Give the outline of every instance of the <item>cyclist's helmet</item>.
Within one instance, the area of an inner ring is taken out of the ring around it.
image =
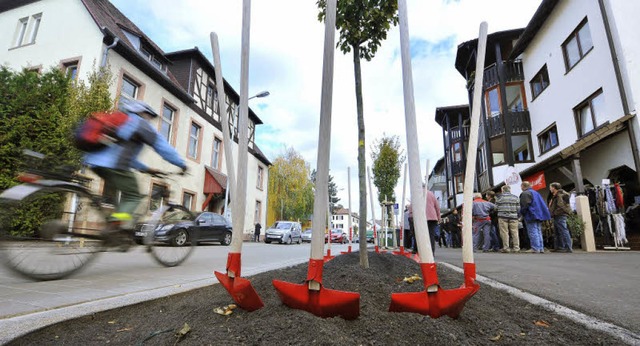
[[[124,112],[133,113],[141,113],[145,112],[149,114],[154,118],[159,115],[154,111],[152,107],[146,103],[142,101],[122,98],[119,103],[119,109]]]

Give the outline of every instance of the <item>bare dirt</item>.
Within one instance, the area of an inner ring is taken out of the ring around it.
[[[624,345],[621,341],[591,329],[493,288],[484,285],[467,303],[458,320],[445,317],[435,319],[415,313],[388,313],[392,293],[424,290],[422,280],[408,284],[401,279],[420,273],[418,263],[405,257],[386,254],[369,253],[370,269],[360,269],[358,252],[338,256],[324,265],[323,281],[326,288],[360,293],[360,317],[350,321],[338,317],[322,319],[304,311],[292,309],[282,304],[272,284],[273,279],[302,284],[307,275],[307,264],[262,273],[248,278],[266,306],[253,312],[235,309],[231,315],[225,316],[215,313],[213,309],[233,303],[231,297],[220,284],[135,305],[98,313],[53,325],[31,333],[13,341],[8,345],[142,345],[310,345]],[[437,269],[441,285],[445,289],[461,286],[463,275],[441,266]],[[187,323],[191,330],[182,337],[175,336]]]

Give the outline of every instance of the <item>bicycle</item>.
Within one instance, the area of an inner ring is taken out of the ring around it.
[[[194,221],[196,216],[181,205],[168,202],[157,208],[146,223],[133,223],[137,226],[132,230],[121,229],[119,224],[110,220],[110,213],[105,208],[102,196],[93,193],[88,185],[89,179],[77,174],[73,168],[61,167],[53,171],[37,169],[34,160],[44,161],[44,155],[33,152],[26,152],[28,169],[19,175],[20,184],[0,193],[0,260],[13,272],[31,279],[42,280],[52,280],[64,278],[77,272],[96,258],[99,253],[107,251],[125,252],[137,244],[144,246],[157,262],[168,267],[176,266],[184,262],[193,251],[198,242],[198,235],[195,229],[188,235],[190,239],[180,239],[180,246],[175,246],[176,240],[156,236],[156,230],[163,227],[164,222],[178,219]],[[150,197],[168,200],[171,191],[165,186]],[[165,180],[178,173],[154,173],[154,177]],[[24,216],[32,215],[36,210],[43,215],[43,219],[34,220]]]

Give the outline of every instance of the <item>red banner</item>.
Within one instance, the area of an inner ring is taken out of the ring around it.
[[[545,188],[546,188],[546,183],[544,173],[544,171],[540,171],[527,177],[522,180],[524,181],[528,181],[532,184],[531,185],[534,190],[539,190]]]

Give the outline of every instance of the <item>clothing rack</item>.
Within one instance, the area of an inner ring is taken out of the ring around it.
[[[620,209],[620,203],[615,203],[615,199],[610,184],[603,184],[602,187],[596,185],[596,191],[600,192],[596,195],[599,200],[597,204],[598,214],[602,217],[603,213],[608,226],[609,232],[613,239],[613,246],[604,246],[604,250],[623,251],[630,250],[630,247],[624,246],[627,241],[624,217],[620,210],[624,211],[624,204]],[[616,184],[614,189],[620,189],[620,184]],[[602,198],[605,200],[600,200]]]

